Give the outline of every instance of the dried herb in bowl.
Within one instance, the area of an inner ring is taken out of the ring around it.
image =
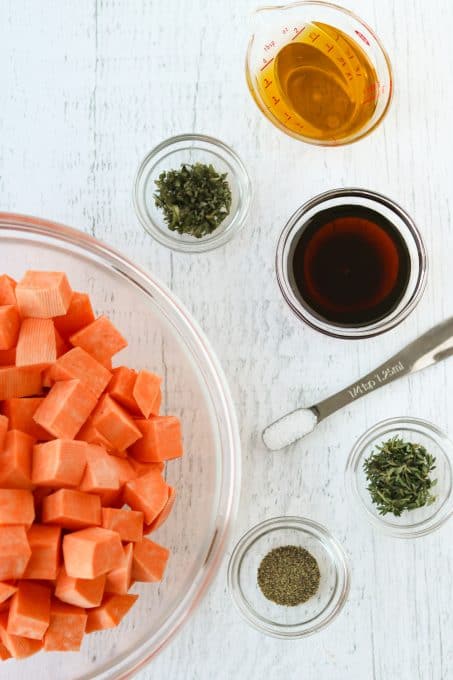
[[[431,478],[431,473],[435,468],[435,457],[428,452],[425,447],[419,444],[405,441],[400,437],[396,436],[383,443],[364,461],[363,465],[371,497],[381,515],[391,513],[396,516],[400,516],[403,511],[419,508],[432,504],[436,498],[432,493],[432,489],[438,481]]]
[[[181,234],[186,234],[201,238],[215,231],[224,220],[230,212],[232,199],[231,188],[226,178],[228,173],[218,173],[212,164],[198,163],[192,164],[182,164],[180,168],[162,172],[155,182],[157,188],[154,198],[156,206],[162,209],[168,228]]]
[[[296,606],[306,601],[316,593],[319,587],[320,579],[320,573],[318,563],[311,553],[302,547],[293,545],[287,545],[273,549],[265,555],[259,566],[257,577],[258,584],[264,596],[268,599],[280,605],[289,606]]]

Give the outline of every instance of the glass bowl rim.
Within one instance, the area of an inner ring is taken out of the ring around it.
[[[57,248],[68,250],[68,246],[74,246],[82,251],[87,251],[104,265],[112,268],[133,282],[151,298],[165,303],[172,324],[176,319],[178,332],[184,332],[184,340],[192,353],[199,353],[203,358],[206,375],[202,378],[206,382],[210,381],[210,392],[222,408],[222,420],[226,444],[222,448],[222,462],[226,460],[226,451],[228,456],[228,480],[225,476],[225,466],[222,465],[219,497],[216,509],[216,524],[204,562],[199,569],[196,581],[174,609],[162,627],[155,635],[152,644],[147,640],[127,655],[120,657],[115,667],[100,670],[83,677],[101,680],[124,680],[133,676],[154,658],[173,638],[201,601],[217,573],[228,543],[238,508],[241,483],[241,447],[238,424],[235,407],[225,375],[218,359],[202,329],[172,292],[156,278],[134,263],[120,252],[101,241],[81,231],[53,221],[33,216],[0,211],[0,246],[3,237],[20,233],[30,237],[42,237],[45,243],[49,241]]]
[[[275,262],[277,281],[284,299],[295,316],[317,331],[330,337],[349,340],[370,338],[386,332],[397,326],[407,318],[418,304],[426,288],[429,266],[425,243],[417,226],[409,213],[395,201],[380,193],[359,187],[349,187],[328,190],[318,194],[302,204],[290,217],[279,236],[276,249]],[[394,212],[401,221],[405,224],[416,247],[418,258],[418,273],[414,291],[409,299],[394,318],[388,319],[384,318],[369,325],[356,327],[345,327],[319,319],[312,313],[309,307],[302,304],[294,295],[288,281],[288,269],[285,255],[288,242],[292,243],[292,239],[299,231],[305,214],[316,208],[323,209],[323,204],[338,198],[361,198],[383,206]]]
[[[255,525],[242,535],[234,547],[230,557],[227,569],[227,582],[230,595],[236,608],[244,620],[255,629],[272,637],[284,639],[298,639],[306,637],[319,631],[325,627],[337,617],[347,600],[350,588],[351,572],[348,558],[342,545],[330,532],[325,526],[311,519],[298,516],[278,516],[263,521]],[[245,556],[259,538],[275,531],[291,529],[307,531],[322,544],[327,545],[329,554],[336,567],[339,577],[330,601],[331,607],[324,619],[322,615],[325,610],[311,620],[307,628],[302,624],[287,626],[275,623],[268,619],[264,622],[249,605],[243,595],[239,582],[242,563]]]
[[[173,250],[186,253],[199,253],[211,250],[227,243],[243,226],[248,216],[253,196],[253,189],[249,175],[243,162],[239,156],[232,148],[222,141],[211,136],[194,133],[184,133],[167,138],[151,149],[142,160],[136,173],[133,190],[133,203],[138,220],[146,231],[159,243]],[[208,237],[185,242],[179,239],[177,234],[168,229],[168,233],[163,232],[145,209],[146,201],[144,190],[146,182],[161,160],[162,152],[185,142],[199,142],[220,152],[222,159],[228,159],[228,164],[232,169],[235,181],[239,189],[240,200],[236,211],[233,215],[228,228],[224,231],[215,231]]]
[[[438,529],[450,519],[453,514],[453,443],[444,431],[436,425],[424,419],[410,416],[398,416],[379,421],[367,430],[355,441],[347,460],[345,470],[346,485],[358,506],[363,510],[363,514],[372,526],[389,536],[406,539],[422,537]],[[359,491],[358,482],[358,468],[367,447],[382,436],[393,431],[397,431],[405,426],[412,426],[412,429],[433,440],[442,452],[450,469],[450,485],[443,502],[431,516],[416,525],[390,525],[379,515],[372,512],[365,504]],[[438,516],[443,510],[443,515]]]
[[[384,59],[389,79],[389,91],[385,106],[379,117],[371,127],[347,140],[338,143],[325,140],[317,140],[305,137],[287,128],[277,120],[268,118],[266,111],[252,83],[252,76],[250,66],[250,57],[254,42],[255,34],[252,34],[248,44],[246,56],[246,79],[248,87],[256,103],[265,116],[270,122],[286,134],[304,143],[324,147],[339,147],[351,145],[365,138],[381,124],[387,115],[394,97],[394,74],[391,60],[387,51],[375,30],[355,12],[338,4],[322,0],[297,0],[299,1],[275,5],[264,5],[254,10],[253,15],[265,11],[283,11],[306,6],[320,6],[338,12],[349,17],[367,30],[372,37]]]

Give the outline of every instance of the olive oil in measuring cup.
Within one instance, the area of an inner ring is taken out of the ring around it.
[[[364,136],[378,124],[387,110],[391,96],[391,71],[386,55],[374,36],[351,13],[324,4],[307,2],[276,10],[268,10],[266,29],[254,35],[249,47],[247,66],[248,83],[255,100],[268,118],[286,132],[305,141],[327,145],[345,144]],[[316,12],[331,19],[332,23],[314,20]],[[311,21],[304,20],[302,14],[310,10]],[[269,17],[274,13],[278,15],[275,25]],[[341,29],[333,23],[336,19],[342,25]],[[280,24],[285,18],[289,19],[287,25]],[[286,17],[286,10],[291,10],[292,14]],[[350,25],[345,23],[344,12]]]

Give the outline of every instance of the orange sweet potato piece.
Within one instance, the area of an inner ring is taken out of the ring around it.
[[[15,291],[17,302],[21,316],[25,318],[50,318],[67,313],[72,297],[72,291],[65,273],[57,272],[33,271],[29,270],[17,285]]]
[[[10,583],[4,582],[0,582],[0,603],[2,603],[9,599],[17,590],[17,587],[13,585]]]
[[[99,606],[103,597],[106,579],[105,573],[93,579],[83,579],[70,577],[63,566],[58,575],[55,590],[55,594],[58,599],[62,601],[79,607],[90,608]]]
[[[129,542],[138,542],[142,540],[143,536],[143,523],[144,517],[142,512],[126,509],[102,508],[102,527],[118,532],[122,541]]]
[[[152,414],[156,416],[159,412],[161,401],[161,385],[162,379],[157,375],[145,370],[141,370],[138,374],[133,389],[133,396],[140,411],[146,419]]]
[[[169,550],[166,548],[146,538],[140,543],[134,543],[134,550],[132,572],[132,577],[135,581],[150,582],[154,582],[161,581],[169,558]]]
[[[140,411],[133,395],[133,390],[137,376],[137,372],[133,369],[123,366],[115,368],[112,372],[113,376],[108,387],[109,394],[122,406],[130,413],[134,415],[140,415]]]
[[[111,322],[106,316],[101,316],[87,326],[70,337],[71,345],[80,347],[102,363],[110,360],[114,355],[127,346],[127,342]]]
[[[125,484],[123,492],[124,496],[124,501],[134,510],[143,512],[146,524],[150,524],[155,519],[165,506],[168,498],[168,487],[161,474],[158,470],[153,470],[147,474],[130,481]]]
[[[32,553],[22,578],[24,579],[55,580],[57,576],[60,564],[61,540],[61,528],[57,526],[47,526],[39,524],[33,524],[27,532],[27,537]]]
[[[80,484],[80,490],[87,492],[99,494],[102,498],[105,493],[108,497],[112,496],[111,492],[119,493],[120,487],[117,469],[112,462],[112,458],[101,446],[86,444],[86,469],[82,480]]]
[[[123,549],[124,553],[121,565],[107,574],[105,588],[105,592],[121,594],[126,594],[131,586],[132,574],[133,550],[133,543],[128,543]]]
[[[130,448],[130,453],[138,460],[145,462],[153,462],[169,460],[179,457],[183,454],[180,422],[178,418],[174,416],[154,416],[147,420],[136,420],[135,423],[142,434],[142,438],[133,444]]]
[[[0,350],[9,350],[15,347],[18,339],[20,326],[21,326],[20,317],[16,307],[12,305],[0,306]]]
[[[37,653],[42,647],[42,641],[34,639],[26,638],[21,636],[11,635],[7,632],[8,612],[2,612],[0,615],[0,639],[2,643],[6,648],[11,656],[18,659],[25,658]]]
[[[92,416],[90,416],[77,434],[76,438],[85,442],[101,446],[110,453],[113,453],[113,447],[110,441],[101,434],[94,426],[92,420]]]
[[[174,487],[168,486],[168,496],[167,501],[165,505],[159,514],[150,524],[146,524],[143,528],[143,533],[146,535],[154,531],[162,525],[166,520],[170,514],[173,508],[176,498],[176,490]]]
[[[88,446],[85,442],[61,439],[58,439],[34,446],[33,453],[32,478],[33,485],[62,488],[73,488],[78,487],[82,479],[86,465],[86,453]]]
[[[126,482],[137,477],[137,473],[131,464],[128,458],[123,458],[116,455],[110,455],[110,464],[116,472],[121,490]]]
[[[68,575],[77,578],[95,578],[112,570],[121,565],[123,554],[121,540],[118,533],[103,528],[95,527],[74,532],[66,535],[63,540],[63,551],[65,568]]]
[[[35,413],[34,418],[35,422],[43,427],[58,439],[73,439],[81,428],[96,405],[97,401],[95,395],[84,385],[78,380],[69,380],[55,383],[46,397]]]
[[[3,661],[13,657],[12,656],[9,652],[8,650],[3,643],[0,642],[0,659]]]
[[[7,416],[5,415],[0,415],[0,452],[2,452],[4,445],[7,431],[8,431],[9,424],[9,420]]]
[[[12,278],[4,274],[0,276],[0,305],[16,305],[16,297],[15,293],[16,283]]]
[[[16,352],[16,366],[31,366],[35,365],[44,367],[56,361],[57,355],[56,339],[54,326],[52,319],[32,318],[28,318],[23,321],[20,329]]]
[[[125,594],[122,595],[118,594],[107,593],[104,597],[101,606],[93,609],[88,612],[88,618],[86,628],[86,632],[88,633],[104,629],[113,628],[117,626],[136,601],[139,595]]]
[[[61,602],[56,599],[52,599],[50,609],[50,618],[49,625],[44,637],[44,651],[76,651],[80,650],[85,630],[87,619],[87,615],[85,609]]]
[[[38,441],[48,441],[53,436],[34,422],[33,417],[36,411],[43,401],[45,397],[25,397],[19,398],[8,399],[4,401],[1,410],[4,415],[8,417],[10,429],[19,430],[29,435]]]
[[[27,367],[5,366],[7,367],[0,367],[0,400],[4,400],[19,397],[35,396],[40,394],[42,386],[42,367],[37,366]]]
[[[17,349],[13,348],[9,350],[0,350],[0,367],[15,366],[16,360],[16,350]]]
[[[60,489],[54,493],[45,497],[42,503],[42,521],[46,524],[54,524],[66,529],[79,529],[94,526],[99,526],[101,523],[101,502],[98,496],[71,489]]]
[[[58,381],[75,379],[79,380],[86,387],[92,391],[96,398],[98,399],[110,381],[112,376],[111,372],[84,350],[79,347],[75,347],[59,358],[50,370],[49,375],[54,382]]]
[[[65,341],[69,340],[70,336],[82,329],[94,321],[95,317],[92,308],[89,296],[85,293],[73,292],[69,307],[65,315],[55,317],[54,320],[55,327]]]
[[[0,454],[0,487],[11,489],[32,489],[31,474],[32,448],[33,450],[34,439],[28,435],[18,430],[11,430],[6,433],[4,440],[3,450]]]
[[[23,525],[29,528],[33,522],[35,515],[33,498],[33,494],[29,491],[24,489],[10,489],[2,488],[0,491],[0,525]],[[6,578],[0,575],[0,579]],[[0,536],[3,529],[0,530]]]
[[[157,462],[151,462],[147,463],[136,460],[130,456],[129,462],[135,471],[137,477],[143,476],[151,472],[156,470],[162,472],[165,468],[165,464],[163,461]]]
[[[42,640],[49,624],[50,616],[50,587],[36,583],[19,581],[17,592],[13,596],[9,612],[7,627],[7,633],[10,635],[22,636],[28,638]]]
[[[5,580],[21,578],[24,572],[31,555],[31,550],[27,538],[26,531],[24,526],[3,526],[0,531],[0,580]]]
[[[99,432],[110,441],[113,447],[119,451],[127,449],[143,435],[127,412],[112,399],[109,395],[105,395],[101,400],[93,415],[92,423]]]

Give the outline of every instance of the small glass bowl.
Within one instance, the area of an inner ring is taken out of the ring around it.
[[[243,163],[234,151],[221,141],[204,135],[192,134],[184,134],[167,139],[154,148],[145,158],[139,168],[134,185],[134,204],[137,215],[144,228],[160,243],[175,250],[189,253],[208,251],[226,243],[236,234],[243,225],[249,211],[252,195],[251,183]],[[231,212],[213,233],[199,239],[190,235],[182,235],[175,231],[171,231],[164,220],[162,210],[155,205],[154,196],[156,189],[155,181],[161,172],[179,168],[184,163],[193,164],[199,162],[212,165],[220,173],[226,173],[232,194]]]
[[[378,423],[362,435],[355,444],[349,456],[346,467],[346,483],[357,503],[363,509],[368,520],[377,528],[395,537],[402,538],[413,538],[425,535],[433,531],[446,522],[453,513],[453,497],[452,493],[453,475],[453,444],[438,427],[422,419],[407,417],[399,417],[385,420]],[[376,447],[386,440],[398,435],[406,440],[423,445],[436,459],[436,468],[431,475],[438,480],[433,490],[437,500],[432,504],[421,508],[403,512],[401,517],[390,514],[380,516],[367,489],[367,483],[363,467],[363,463]]]
[[[342,547],[323,526],[309,519],[297,517],[279,517],[262,522],[247,532],[239,541],[233,551],[228,566],[228,584],[231,596],[241,615],[256,629],[271,636],[286,639],[294,639],[303,637],[319,631],[334,619],[342,608],[348,596],[350,581],[348,562]],[[296,545],[307,549],[317,560],[321,576],[319,589],[316,595],[300,605],[289,607],[279,605],[269,600],[263,595],[257,582],[257,572],[261,561],[270,550],[284,545]]]
[[[411,217],[395,202],[383,195],[372,191],[358,188],[345,188],[328,191],[316,196],[301,206],[289,219],[279,238],[276,254],[276,267],[278,283],[284,298],[297,317],[316,330],[332,337],[348,339],[362,339],[378,335],[395,327],[411,313],[418,303],[426,287],[428,265],[425,248],[421,235]],[[406,289],[396,307],[387,315],[381,319],[366,325],[351,326],[332,323],[319,315],[301,296],[297,288],[290,263],[296,246],[301,235],[314,215],[322,211],[346,205],[361,205],[381,215],[397,229],[404,240],[410,257],[410,275]]]

